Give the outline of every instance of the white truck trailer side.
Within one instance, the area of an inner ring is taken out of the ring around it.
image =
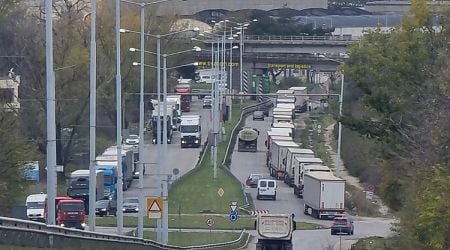
[[[284,178],[284,170],[282,162],[283,156],[286,154],[287,148],[292,147],[300,148],[298,144],[292,141],[272,141],[272,143],[270,149],[270,155],[269,172],[272,177],[276,177],[278,179]]]
[[[314,158],[314,153],[311,149],[293,148],[288,148],[286,156],[283,160],[285,171],[284,182],[290,186],[293,186],[294,182],[294,174],[293,161],[294,157]]]
[[[324,162],[319,158],[312,158],[298,157],[294,157],[293,159],[292,166],[294,174],[294,194],[298,195],[300,198],[299,194],[300,195],[299,193],[302,188],[302,178],[303,180],[302,171],[302,167],[303,167],[308,164],[321,164]]]

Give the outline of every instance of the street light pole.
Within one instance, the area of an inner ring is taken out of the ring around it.
[[[156,35],[157,45],[156,51],[157,61],[157,95],[158,103],[157,108],[158,106],[157,115],[157,145],[158,158],[157,162],[158,166],[158,184],[159,182],[158,189],[158,194],[163,198],[163,190],[161,176],[162,172],[162,168],[161,163],[162,163],[161,134],[161,107],[160,103],[161,99],[161,35]],[[162,220],[157,218],[157,241],[162,243]]]
[[[90,155],[89,178],[89,227],[90,231],[95,231],[96,222],[95,219],[96,186],[96,163],[95,161],[96,153],[95,149],[96,145],[96,0],[91,0],[91,30],[90,53],[90,117],[89,121],[90,125],[90,141],[89,145],[90,149]]]
[[[229,64],[230,62],[229,69],[230,73],[228,74],[230,75],[229,80],[229,94],[232,94],[232,68],[233,48],[233,40],[232,27],[230,30],[230,59]],[[228,117],[228,120],[231,121],[232,114],[233,98],[229,96],[230,102]]]
[[[141,50],[140,53],[140,92],[139,115],[139,176],[139,199],[138,234],[138,238],[143,238],[143,230],[144,204],[144,195],[143,190],[144,186],[143,181],[144,176],[143,175],[143,159],[144,135],[143,131],[144,125],[144,68],[145,61],[144,52],[145,49],[144,44],[145,39],[144,34],[145,14],[144,9],[145,5],[143,3],[140,8],[140,20],[141,24],[140,43]]]
[[[56,172],[56,143],[55,100],[55,89],[53,57],[53,36],[52,13],[53,15],[52,6],[52,0],[46,0],[45,4],[46,36],[46,74],[47,96],[47,184],[48,206],[48,217],[47,224],[51,225],[55,225],[55,220],[56,214],[55,207],[56,187],[57,183]]]
[[[167,124],[167,54],[163,54],[163,101],[164,99],[163,108],[163,151],[162,155],[163,163],[162,165],[164,173],[164,178],[168,174],[167,169],[167,139],[168,141],[167,134],[168,129]],[[162,236],[162,243],[167,245],[168,239],[168,202],[167,198],[168,190],[167,184],[168,178],[166,182],[163,181],[161,184],[163,187],[163,197],[162,195],[163,200],[162,223],[162,227],[163,231]]]
[[[244,31],[242,23],[240,26],[240,33],[241,31],[240,38],[240,93],[244,92],[243,91],[243,46],[244,40],[243,42],[244,36]],[[242,107],[243,101],[242,96],[240,99],[241,105]]]
[[[339,177],[341,176],[341,167],[340,162],[341,156],[340,158],[341,151],[342,127],[341,121],[339,121],[338,126],[338,145],[336,159],[336,176]],[[343,97],[344,91],[344,74],[342,71],[341,78],[341,87],[339,99],[339,118],[343,117],[342,116]]]
[[[116,114],[117,112],[116,125],[116,133],[117,155],[117,174],[118,176],[116,185],[117,193],[117,234],[122,235],[123,231],[123,181],[122,164],[120,164],[122,160],[122,141],[121,134],[122,130],[121,121],[121,87],[121,72],[120,65],[121,61],[120,38],[120,0],[115,0],[115,27],[116,49],[116,97],[117,107]]]

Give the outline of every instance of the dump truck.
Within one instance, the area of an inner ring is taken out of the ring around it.
[[[292,241],[292,235],[294,230],[296,230],[296,224],[294,220],[294,214],[266,214],[264,215],[259,215],[255,224],[255,228],[257,231],[259,236],[258,241],[256,245],[256,250],[272,249],[289,250],[293,250]]]
[[[253,128],[245,127],[238,133],[238,151],[241,152],[257,152],[257,140],[259,133],[259,131]]]

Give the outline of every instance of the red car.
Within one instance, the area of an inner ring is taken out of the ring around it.
[[[336,217],[331,227],[331,235],[342,234],[340,233],[345,233],[349,235],[353,235],[354,233],[354,227],[353,222],[350,218],[344,217]]]

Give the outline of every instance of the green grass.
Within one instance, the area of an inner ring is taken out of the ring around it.
[[[315,152],[316,156],[324,161],[324,164],[330,166],[333,162],[325,146],[325,138],[324,134],[325,132],[325,128],[334,122],[331,115],[322,115],[320,116],[314,116],[312,119],[311,117],[305,120],[305,129],[301,135],[300,139],[302,146],[306,147],[311,146],[311,149]],[[319,134],[317,126],[319,124],[321,125],[321,130]],[[309,142],[309,138],[311,138],[312,142]],[[313,120],[315,120],[315,127]],[[310,130],[314,130],[311,133]]]
[[[211,163],[211,157],[210,150],[208,149],[202,162],[193,170],[181,178],[171,189],[169,193],[169,207],[170,213],[178,213],[178,207],[183,214],[196,214],[202,211],[206,211],[213,213],[227,214],[230,210],[229,206],[231,201],[237,201],[239,206],[244,204],[244,197],[241,188],[241,183],[227,170],[221,166],[225,153],[227,144],[233,128],[238,121],[241,113],[236,111],[241,109],[240,104],[233,104],[233,112],[230,120],[224,124],[225,130],[225,140],[219,143],[218,149],[217,166],[217,174],[215,180],[213,177],[213,166]],[[221,187],[224,191],[223,196],[219,196],[218,192]],[[249,101],[244,103],[248,105]]]
[[[254,225],[255,218],[247,217],[240,217],[234,224],[230,221],[227,215],[222,216],[218,215],[206,215],[199,214],[195,215],[169,215],[169,228],[202,229],[209,229],[206,223],[207,220],[211,218],[216,222],[212,228],[213,229],[253,229]],[[96,225],[101,226],[108,226],[115,227],[117,221],[116,217],[101,217],[96,219]],[[137,227],[137,217],[125,216],[123,222],[124,220],[124,227]],[[156,219],[148,219],[146,216],[144,219],[144,227],[150,228],[154,228],[156,224]]]
[[[240,233],[236,232],[237,233],[209,232],[169,232],[168,244],[175,246],[195,246],[208,244],[219,243],[227,242],[235,240],[239,238]],[[156,240],[156,232],[144,232],[144,238],[152,240]]]
[[[318,224],[311,223],[305,222],[296,222],[296,229],[299,230],[308,230],[323,229],[328,228],[328,227]]]
[[[353,246],[355,247],[351,249],[358,250],[377,250],[386,249],[385,244],[385,238],[375,236],[373,237],[359,239]]]

